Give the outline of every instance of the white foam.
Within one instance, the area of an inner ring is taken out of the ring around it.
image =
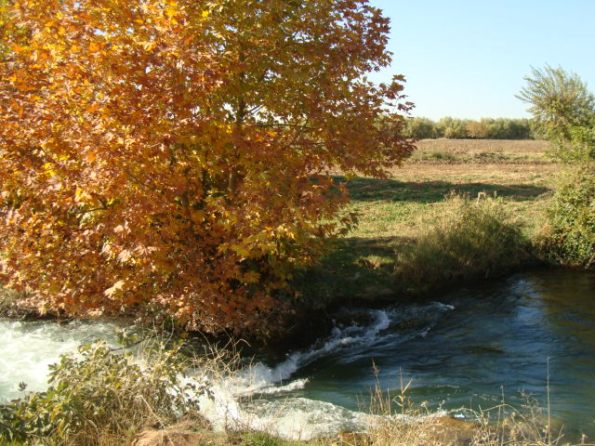
[[[62,354],[76,352],[81,343],[90,342],[96,339],[114,339],[116,328],[114,324],[106,323],[96,323],[90,324],[76,323],[60,324],[53,322],[28,322],[4,320],[0,320],[0,403],[23,395],[19,390],[19,383],[27,383],[26,391],[40,391],[46,389],[49,372],[49,365],[57,362]]]
[[[362,431],[378,419],[362,412],[352,411],[329,402],[313,400],[294,395],[308,386],[308,378],[291,379],[299,370],[317,360],[332,355],[342,357],[363,355],[372,347],[386,343],[401,342],[414,336],[425,336],[445,312],[452,311],[455,307],[437,302],[425,305],[411,306],[386,310],[354,310],[354,316],[361,323],[335,327],[329,337],[304,350],[293,352],[277,365],[271,366],[258,362],[225,377],[215,377],[197,369],[186,379],[201,388],[207,387],[208,392],[190,396],[198,399],[200,413],[210,421],[215,430],[242,429],[265,431],[287,439],[307,440],[344,431]],[[0,402],[19,396],[18,382],[28,382],[28,390],[42,390],[47,387],[48,365],[57,361],[62,354],[76,351],[80,343],[113,337],[116,326],[109,324],[83,324],[25,323],[10,321],[0,321]],[[391,326],[407,320],[415,320],[418,327],[406,335],[394,330],[389,331]]]
[[[417,331],[417,336],[426,336],[441,314],[454,310],[452,306],[439,303],[432,303],[427,305],[407,307],[407,311],[398,310],[366,310],[372,322],[365,326],[354,324],[341,328],[336,327],[325,341],[317,343],[307,350],[291,353],[285,360],[273,367],[260,363],[253,364],[235,375],[210,384],[210,395],[202,395],[199,400],[200,411],[216,430],[249,430],[264,431],[286,439],[309,440],[343,431],[362,431],[380,418],[361,412],[352,411],[325,401],[319,401],[290,395],[286,398],[273,400],[253,397],[263,395],[271,395],[303,389],[308,383],[307,378],[287,382],[298,370],[316,360],[346,348],[366,349],[382,339],[384,332],[396,321],[419,316],[429,322]]]

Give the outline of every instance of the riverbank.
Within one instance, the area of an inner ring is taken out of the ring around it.
[[[461,284],[456,280],[445,280],[424,293],[406,292],[410,285],[395,277],[399,255],[411,250],[448,214],[459,212],[456,201],[449,198],[455,193],[471,200],[495,198],[511,225],[518,227],[522,236],[529,241],[533,240],[544,224],[546,209],[553,195],[555,177],[561,166],[547,159],[549,143],[542,141],[449,140],[426,140],[419,143],[419,151],[400,168],[392,170],[386,180],[363,177],[344,179],[349,189],[352,200],[348,210],[359,215],[359,224],[343,238],[334,241],[329,253],[317,267],[303,272],[297,281],[297,286],[316,309],[320,309],[336,302],[349,301],[363,301],[367,303],[407,298],[451,288]],[[511,268],[502,265],[505,273],[539,264],[535,257],[528,256],[523,259],[510,258]]]
[[[271,338],[283,342],[282,338],[287,336],[290,346],[299,341],[305,346],[330,329],[324,313],[346,304],[384,305],[392,302],[419,298],[475,280],[482,280],[538,264],[534,256],[521,254],[521,250],[499,263],[499,269],[491,268],[490,274],[460,275],[455,270],[470,269],[460,265],[427,265],[427,268],[442,269],[446,266],[453,268],[454,274],[429,280],[422,276],[416,278],[417,284],[409,281],[410,271],[420,271],[414,261],[426,263],[423,259],[411,260],[420,242],[450,214],[454,218],[461,212],[460,203],[450,198],[454,193],[472,200],[495,198],[510,225],[518,228],[522,237],[528,241],[533,240],[545,222],[545,211],[553,195],[554,181],[560,166],[546,157],[550,144],[544,141],[462,140],[420,140],[416,153],[400,168],[392,170],[386,179],[363,177],[346,179],[336,172],[336,180],[346,182],[352,199],[347,211],[359,215],[359,224],[345,236],[329,243],[328,254],[314,267],[298,273],[293,284],[300,296],[295,302],[295,314],[291,315],[288,322],[278,324],[284,333],[274,329]],[[0,295],[0,315],[15,317],[36,315],[32,308],[5,293],[4,298]],[[427,285],[421,289],[419,281]]]
[[[556,273],[527,273],[434,296],[435,302],[396,305],[382,309],[352,308],[338,318],[331,335],[321,338],[304,350],[288,351],[275,358],[261,355],[248,363],[239,364],[223,350],[206,357],[215,358],[215,364],[205,363],[203,350],[196,345],[191,351],[198,355],[187,374],[191,381],[174,381],[174,388],[190,383],[204,397],[178,413],[199,409],[208,425],[195,418],[192,425],[179,432],[179,419],[167,411],[170,406],[151,399],[156,395],[166,396],[171,393],[154,392],[157,384],[173,379],[162,373],[177,368],[177,360],[170,367],[153,367],[139,376],[137,366],[86,349],[87,363],[59,360],[58,352],[75,353],[78,342],[88,342],[99,335],[116,347],[112,324],[1,321],[3,361],[0,365],[0,396],[7,391],[13,397],[24,395],[18,388],[19,381],[30,383],[29,390],[44,390],[44,364],[62,363],[53,373],[70,384],[34,401],[33,410],[20,410],[20,415],[53,414],[48,423],[87,423],[88,430],[71,437],[76,446],[84,445],[77,438],[92,438],[101,422],[110,441],[91,445],[115,444],[113,429],[124,429],[114,436],[126,446],[150,425],[153,439],[170,433],[177,438],[203,438],[205,444],[217,437],[224,444],[261,445],[354,444],[346,432],[359,432],[360,444],[398,444],[399,440],[419,438],[420,444],[441,444],[427,440],[435,426],[436,416],[425,420],[388,418],[379,431],[372,415],[401,414],[462,417],[478,429],[477,445],[492,445],[478,433],[495,432],[493,425],[482,427],[480,418],[460,408],[475,409],[501,406],[503,387],[506,401],[520,409],[526,402],[517,392],[529,392],[541,406],[546,406],[546,359],[550,357],[553,440],[562,423],[566,440],[579,442],[581,431],[594,436],[592,412],[593,344],[592,274],[560,270]],[[383,399],[371,391],[376,383],[387,392]],[[163,355],[142,361],[145,365],[158,364]],[[136,406],[140,394],[152,407]],[[75,411],[51,411],[57,404]],[[412,401],[401,407],[403,393]],[[536,419],[543,428],[544,411]],[[492,414],[492,422],[499,420],[497,411]],[[544,440],[530,444],[549,444]]]

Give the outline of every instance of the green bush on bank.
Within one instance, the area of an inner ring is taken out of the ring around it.
[[[563,137],[552,138],[552,149],[549,154],[553,159],[557,159],[566,163],[587,163],[591,161],[595,161],[595,116],[594,114],[592,126],[588,127],[573,127],[568,130],[569,137]]]
[[[137,432],[147,425],[161,425],[173,421],[190,407],[190,401],[179,378],[185,367],[179,348],[165,349],[161,347],[152,350],[145,358],[142,368],[130,353],[115,353],[103,341],[81,347],[78,354],[63,355],[58,363],[50,366],[49,389],[44,392],[34,392],[0,407],[0,445],[5,443],[90,446],[109,444],[127,444]]]
[[[589,268],[593,266],[595,259],[595,162],[570,166],[561,177],[548,212],[548,223],[543,229],[536,242],[540,256],[550,263],[571,266]]]
[[[396,288],[407,295],[419,295],[466,280],[474,280],[493,277],[503,274],[525,263],[530,258],[528,244],[517,224],[511,223],[500,200],[487,197],[479,197],[475,200],[454,195],[447,200],[448,211],[443,216],[440,221],[414,244],[398,253],[396,263]]]

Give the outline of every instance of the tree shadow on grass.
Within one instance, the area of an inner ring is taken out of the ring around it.
[[[451,183],[443,181],[409,182],[403,182],[392,179],[380,179],[359,177],[349,180],[341,176],[336,176],[335,181],[346,184],[352,201],[383,201],[402,202],[409,201],[423,203],[429,203],[441,201],[451,192],[475,197],[482,192],[490,196],[503,197],[517,201],[533,200],[551,191],[548,188],[526,184],[505,185],[480,183]]]
[[[406,237],[389,237],[367,238],[351,237],[335,240],[329,247],[328,254],[315,266],[297,274],[294,283],[294,288],[298,289],[302,295],[306,306],[313,308],[322,308],[354,302],[362,302],[366,301],[379,303],[394,299],[393,281],[395,253],[404,246],[413,243],[413,239]]]

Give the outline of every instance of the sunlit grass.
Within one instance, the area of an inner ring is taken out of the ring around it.
[[[518,226],[523,236],[531,241],[544,225],[548,203],[552,200],[556,176],[560,166],[550,161],[546,154],[549,145],[542,141],[450,140],[427,140],[420,142],[420,151],[445,150],[457,157],[458,162],[409,160],[403,167],[392,170],[388,178],[382,179],[359,177],[348,180],[337,174],[337,180],[346,182],[352,199],[348,210],[359,214],[359,223],[351,232],[331,245],[328,256],[316,267],[297,275],[296,282],[307,302],[320,306],[326,305],[328,301],[398,299],[402,290],[394,285],[397,253],[406,250],[439,222],[444,215],[453,212],[453,203],[446,198],[454,193],[475,199],[479,196],[498,198],[502,209],[509,217],[510,222]],[[477,162],[474,154],[484,152],[502,155],[515,162]]]

